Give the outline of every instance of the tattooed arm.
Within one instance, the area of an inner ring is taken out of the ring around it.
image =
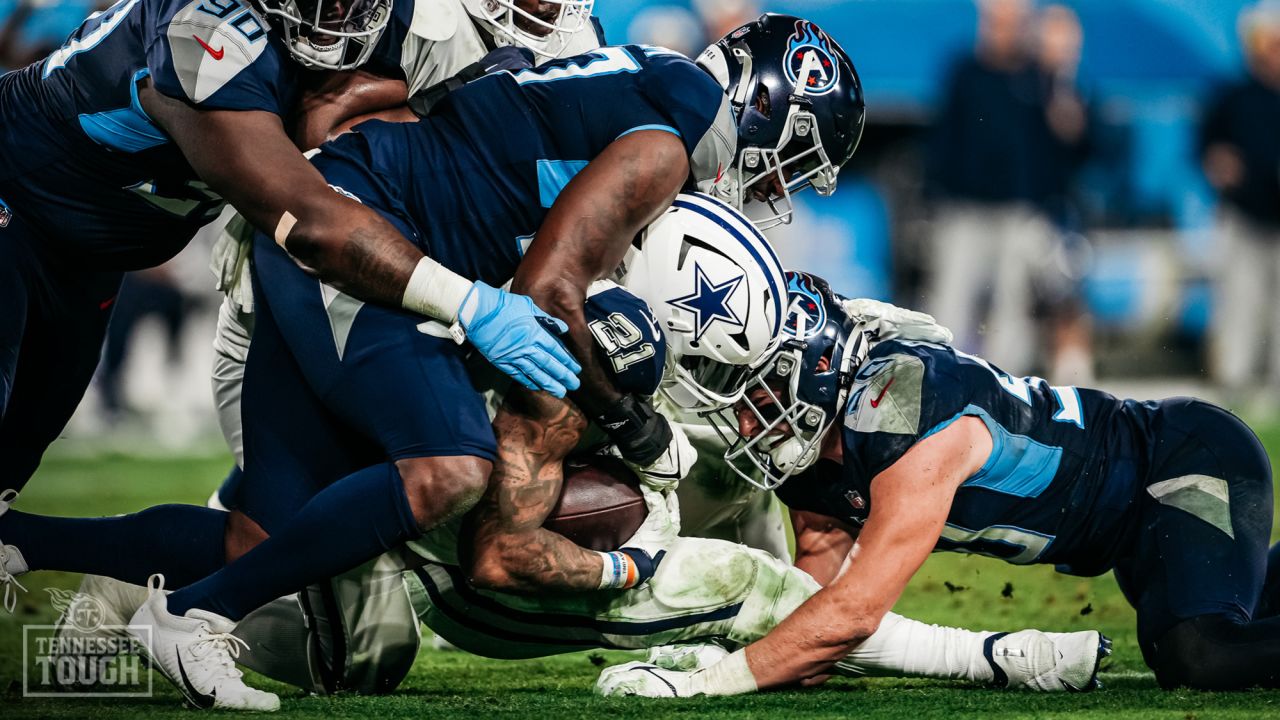
[[[603,569],[601,554],[582,548],[560,535],[541,526],[558,500],[563,482],[563,460],[577,443],[587,424],[581,412],[569,401],[513,388],[493,422],[499,448],[486,494],[469,517],[464,537],[471,531],[473,545],[461,544],[473,556],[462,561],[469,564],[471,583],[477,587],[519,593],[555,591],[588,591],[598,589]]]
[[[299,262],[336,287],[363,300],[400,308],[408,281],[423,254],[376,212],[331,190],[320,173],[303,157],[287,134],[280,118],[270,112],[199,110],[159,93],[145,80],[138,95],[145,112],[172,137],[202,181],[236,208],[251,224],[273,237],[283,228],[286,248]]]

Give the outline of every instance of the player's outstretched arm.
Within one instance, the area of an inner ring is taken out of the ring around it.
[[[487,491],[468,519],[472,537],[468,570],[473,586],[516,593],[595,590],[600,587],[603,570],[603,554],[585,549],[542,526],[560,496],[563,480],[563,460],[578,442],[587,424],[582,414],[571,402],[513,388],[493,421],[499,448]]]
[[[527,298],[464,279],[430,259],[373,210],[332,190],[319,172],[295,148],[278,117],[265,111],[201,111],[163,95],[145,83],[138,96],[146,112],[172,136],[197,174],[256,227],[283,246],[298,263],[334,287],[367,302],[403,308],[449,324],[458,321],[475,347],[493,364],[525,386],[559,395],[578,387],[578,365],[546,326],[556,324]]]
[[[678,137],[665,131],[647,130],[630,133],[614,141],[571,180],[556,199],[515,275],[512,290],[529,296],[540,306],[569,325],[568,343],[582,365],[582,389],[574,398],[592,420],[617,407],[623,396],[614,389],[597,358],[583,312],[587,285],[612,273],[622,259],[629,244],[642,229],[667,209],[690,175],[686,150]]]
[[[990,453],[993,441],[979,418],[965,417],[913,447],[871,482],[871,511],[841,573],[831,585],[818,592],[768,635],[745,649],[746,665],[759,689],[826,680],[834,664],[874,633],[911,578],[930,553],[942,531],[957,487],[979,469]]]
[[[409,280],[423,254],[377,213],[331,190],[320,173],[297,151],[278,116],[268,112],[199,110],[155,91],[148,83],[140,91],[139,98],[145,110],[174,139],[198,175],[217,193],[233,205],[250,223],[283,244],[293,257],[340,290],[368,301],[399,308]]]
[[[871,487],[871,511],[841,571],[833,583],[815,593],[761,639],[706,668],[692,673],[664,672],[661,687],[634,682],[650,670],[620,666],[613,676],[599,680],[609,686],[639,688],[633,692],[658,696],[729,695],[796,684],[811,685],[826,681],[837,663],[875,633],[911,577],[930,553],[944,526],[956,488],[982,466],[992,449],[991,437],[979,418],[965,417],[918,444],[873,480]]]

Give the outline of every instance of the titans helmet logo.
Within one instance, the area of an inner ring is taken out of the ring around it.
[[[745,277],[740,274],[721,283],[713,283],[699,265],[695,262],[695,285],[693,293],[667,301],[672,305],[690,312],[694,314],[695,334],[694,341],[698,341],[713,322],[726,322],[740,329],[744,328],[744,323],[729,303]]]
[[[821,296],[809,277],[799,273],[787,272],[788,314],[783,329],[785,333],[799,340],[806,340],[819,333],[827,321],[827,311]]]
[[[796,23],[796,31],[789,37],[786,60],[783,64],[788,79],[793,86],[803,82],[806,94],[820,95],[828,93],[834,89],[839,80],[839,68],[831,40],[823,31],[811,22],[799,19]],[[805,57],[810,51],[817,55],[818,64],[809,74],[807,78],[798,78]]]

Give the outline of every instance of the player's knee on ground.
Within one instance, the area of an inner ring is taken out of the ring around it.
[[[1145,654],[1162,688],[1171,689],[1184,686],[1204,690],[1230,690],[1262,685],[1274,687],[1280,679],[1280,667],[1275,660],[1280,651],[1260,633],[1253,632],[1249,624],[1221,615],[1206,615],[1183,621],[1166,632]]]
[[[472,456],[448,456],[443,457],[408,458],[396,461],[396,466],[402,480],[407,499],[418,527],[424,532],[447,520],[465,513],[477,503],[485,490],[492,467],[491,461]]]

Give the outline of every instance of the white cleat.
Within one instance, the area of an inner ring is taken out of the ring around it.
[[[1090,691],[1100,687],[1097,677],[1100,661],[1111,653],[1111,641],[1096,631],[1085,631],[1069,633],[1046,633],[1035,630],[1025,630],[1014,633],[992,635],[985,643],[984,653],[994,672],[996,685],[1010,687],[1023,687],[1043,692]]]
[[[130,621],[130,632],[146,648],[154,667],[160,670],[182,693],[190,704],[199,709],[227,709],[271,712],[279,709],[280,703],[276,695],[251,688],[242,681],[243,673],[236,667],[235,659],[247,644],[232,634],[236,623],[208,611],[192,609],[182,616],[176,616],[167,611],[167,595],[163,590],[163,577],[156,575],[149,580],[150,594]]]
[[[20,591],[25,592],[26,588],[17,581],[16,577],[27,572],[29,568],[18,548],[12,545],[6,545],[0,542],[0,587],[3,587],[2,605],[10,614],[14,613]],[[0,492],[0,516],[4,516],[18,496],[18,492],[10,489]]]

